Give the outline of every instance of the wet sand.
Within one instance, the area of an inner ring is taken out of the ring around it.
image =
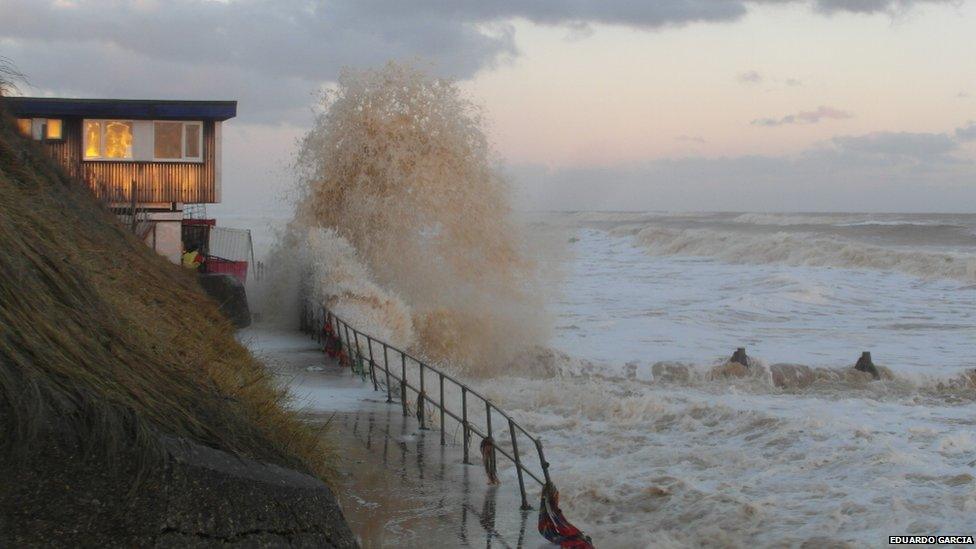
[[[521,511],[518,487],[505,479],[500,486],[488,486],[477,449],[473,446],[470,458],[473,465],[464,465],[460,437],[448,432],[447,445],[441,446],[439,431],[420,429],[416,418],[403,416],[399,400],[387,404],[385,393],[373,391],[371,384],[325,358],[314,342],[299,334],[263,331],[258,328],[243,332],[241,339],[291,386],[298,406],[306,410],[310,420],[327,426],[326,433],[338,456],[338,484],[334,487],[347,521],[364,547],[552,547],[535,531],[537,510]]]

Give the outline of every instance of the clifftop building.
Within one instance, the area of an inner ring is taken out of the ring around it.
[[[41,142],[51,155],[60,162],[68,173],[87,184],[98,198],[129,220],[142,238],[159,253],[178,263],[183,247],[181,228],[186,205],[219,203],[221,199],[221,128],[223,122],[236,116],[237,101],[197,101],[47,98],[35,97],[6,97],[1,101],[16,119],[21,133]]]

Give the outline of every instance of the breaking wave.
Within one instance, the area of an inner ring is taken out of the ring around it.
[[[976,281],[976,255],[960,253],[924,251],[877,246],[846,239],[800,233],[783,232],[751,234],[716,231],[707,229],[679,229],[650,226],[638,229],[623,229],[633,234],[638,244],[653,255],[680,255],[709,257],[732,263],[772,263],[799,266],[836,267],[855,269],[867,269],[896,271],[923,278],[945,278],[968,282]]]
[[[968,220],[966,215],[940,214],[858,214],[836,213],[808,214],[796,213],[792,214],[778,213],[742,213],[729,220],[734,223],[757,225],[782,226],[812,225],[853,226],[866,226],[870,225],[889,226],[905,225],[910,226],[965,226]]]
[[[547,340],[550,322],[545,312],[546,291],[521,229],[512,212],[509,185],[496,168],[477,107],[463,98],[455,83],[439,79],[416,67],[391,63],[379,70],[343,71],[335,92],[325,96],[312,130],[303,138],[296,163],[298,182],[296,215],[289,228],[292,242],[314,243],[311,255],[318,258],[319,276],[351,278],[353,274],[328,264],[337,255],[358,260],[374,282],[354,294],[360,305],[372,305],[377,322],[390,307],[396,311],[388,331],[413,335],[414,350],[432,360],[480,374],[503,369],[521,350]],[[320,282],[318,298],[326,302],[342,298],[343,285],[335,281]],[[326,229],[329,238],[313,236],[316,229]]]
[[[332,312],[363,331],[395,346],[406,348],[415,345],[415,336],[409,309],[399,296],[382,288],[374,282],[372,273],[359,259],[356,250],[332,229],[311,229],[306,236],[307,262],[310,268],[310,284],[309,293],[313,301],[326,305]]]

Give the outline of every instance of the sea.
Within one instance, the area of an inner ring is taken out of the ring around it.
[[[529,227],[559,239],[559,253],[540,254],[540,261],[559,273],[550,306],[554,330],[537,360],[546,363],[545,375],[512,372],[470,382],[543,439],[566,514],[602,547],[882,546],[890,535],[973,535],[976,525],[976,214],[548,212],[530,215]],[[862,352],[869,352],[883,379],[851,372]],[[751,357],[746,370],[724,370],[723,365],[738,347]]]

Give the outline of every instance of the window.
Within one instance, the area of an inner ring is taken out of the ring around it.
[[[155,122],[154,127],[154,157],[157,159],[177,160],[182,159],[183,155],[182,128],[182,123],[178,122]]]
[[[85,120],[83,132],[84,140],[84,157],[88,160],[123,160],[132,159],[133,131],[133,122],[118,120]]]
[[[189,158],[201,158],[201,134],[202,126],[197,123],[189,123],[184,125],[185,143],[185,156]]]
[[[84,154],[85,158],[97,158],[101,157],[101,143],[102,139],[101,134],[101,121],[90,121],[86,120],[84,124]]]
[[[154,160],[168,160],[177,161],[198,160],[202,159],[201,148],[201,140],[202,124],[198,122],[156,121],[154,125]]]
[[[62,139],[62,121],[59,119],[47,119],[45,129],[45,139],[55,140]]]
[[[59,140],[63,138],[62,120],[58,119],[34,118],[19,118],[17,121],[17,127],[19,132],[26,137],[31,137],[36,140]]]
[[[122,160],[140,162],[193,162],[198,163],[203,161],[202,121],[107,120],[85,119],[82,126],[83,146],[83,160],[100,161]]]

